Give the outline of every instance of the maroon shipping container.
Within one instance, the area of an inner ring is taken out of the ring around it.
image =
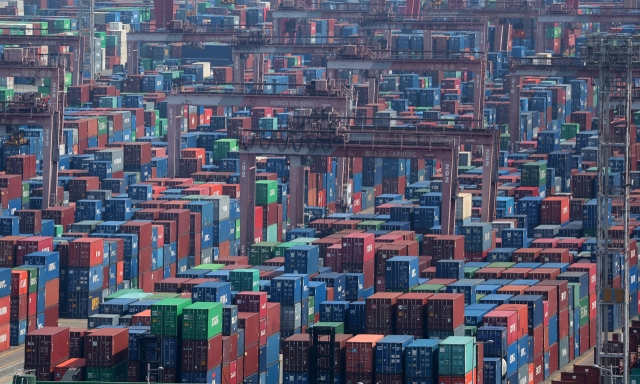
[[[297,334],[289,337],[282,342],[283,366],[284,372],[307,372],[309,369],[309,354],[310,334]]]
[[[129,143],[124,146],[124,161],[125,165],[139,165],[146,164],[151,162],[151,149],[152,145],[148,142],[143,142],[141,143]]]
[[[482,268],[475,272],[474,276],[475,278],[488,280],[489,279],[499,279],[501,276],[502,272],[506,270],[505,268],[496,268],[492,267],[490,268]]]
[[[190,215],[190,223],[191,233],[201,233],[202,231],[202,224],[201,213],[197,212],[191,212]]]
[[[17,296],[11,295],[10,298],[10,321],[15,321],[26,320],[28,313],[28,295],[26,294]]]
[[[543,248],[524,248],[516,250],[513,254],[512,261],[517,263],[522,262],[536,262],[539,260],[540,254],[543,250]]]
[[[212,369],[218,365],[222,364],[222,355],[220,352],[222,348],[222,335],[217,335],[207,340],[182,340],[182,351],[181,355],[182,359],[182,371],[199,372],[206,372]]]
[[[245,347],[244,362],[244,375],[251,375],[258,372],[259,366],[259,347],[258,342],[249,346]]]
[[[281,322],[280,317],[281,307],[280,303],[267,303],[267,329],[266,336],[270,336],[276,333],[280,332],[280,326]]]
[[[345,258],[345,262],[350,263],[362,263],[374,260],[375,254],[375,250],[374,246],[375,238],[374,234],[364,233],[354,233],[346,236],[342,239],[343,253],[343,257]]]
[[[85,336],[85,356],[88,366],[97,367],[112,367],[120,363],[128,358],[128,329],[124,328],[107,328],[92,330],[89,334]]]
[[[258,313],[261,319],[267,316],[267,292],[258,292],[245,291],[239,292],[236,296],[236,303],[239,312],[247,312]]]
[[[128,234],[138,234],[139,247],[140,249],[152,246],[152,226],[151,222],[146,222],[132,221],[120,227],[120,232]]]
[[[568,281],[560,280],[546,280],[540,282],[536,285],[537,287],[548,286],[552,286],[556,287],[557,291],[557,308],[558,312],[564,310],[568,308]]]
[[[176,293],[180,293],[182,289],[182,284],[189,280],[189,278],[168,278],[154,283],[154,291],[157,292]]]
[[[510,268],[504,271],[503,271],[501,275],[503,279],[510,279],[514,280],[521,279],[526,279],[529,272],[533,270],[534,269],[528,268]]]
[[[75,222],[75,207],[51,207],[42,211],[42,219],[47,220],[53,220],[55,225],[62,225],[65,232],[69,227],[69,226]]]
[[[544,346],[543,342],[544,332],[544,324],[543,326],[542,324],[537,327],[533,329],[534,330],[528,334],[533,337],[533,355],[536,356],[543,353],[544,351],[543,346]]]
[[[366,325],[367,333],[374,334],[377,332],[387,334],[393,333],[393,330],[395,325],[396,307],[398,298],[403,295],[400,293],[390,293],[380,292],[368,297],[366,301]]]
[[[176,221],[158,220],[153,222],[154,225],[163,225],[164,229],[164,244],[167,245],[173,242],[177,242],[177,225]]]
[[[540,262],[545,263],[566,263],[570,262],[570,250],[566,248],[550,248],[543,250],[540,254]]]
[[[541,383],[544,379],[544,356],[545,355],[541,354],[540,355],[536,355],[533,359],[533,363],[534,365],[533,369],[534,373],[534,383]]]
[[[397,310],[396,315],[397,327],[396,325],[397,333],[407,335],[413,335],[417,338],[427,338],[426,316],[427,300],[434,295],[427,293],[408,293],[401,296],[397,299]]]
[[[88,330],[79,328],[71,328],[69,336],[69,358],[80,358],[84,356],[84,352],[85,336]]]
[[[0,175],[0,189],[6,189],[7,191],[9,200],[17,199],[22,197],[22,180],[21,176],[17,175]]]
[[[44,327],[27,334],[25,344],[25,366],[34,367],[51,367],[69,358],[69,327]]]
[[[177,222],[177,235],[189,234],[190,230],[190,211],[186,209],[169,209],[160,213],[160,219],[163,220],[173,221]]]
[[[42,229],[41,225],[42,217],[42,210],[19,210],[15,212],[20,219],[19,224],[20,233],[31,234],[39,234]]]
[[[10,268],[20,264],[16,264],[16,248],[19,241],[27,237],[21,236],[8,236],[6,237],[0,238],[0,265],[3,267],[8,267]]]
[[[376,372],[375,377],[375,383],[378,384],[404,384],[403,375],[383,374],[377,374]]]
[[[536,279],[541,281],[546,280],[554,280],[560,273],[560,269],[556,268],[539,268],[534,270],[529,273],[529,278],[532,279]]]
[[[74,202],[87,198],[87,191],[98,190],[100,186],[100,182],[98,177],[83,176],[85,177],[77,177],[69,181],[69,201]]]
[[[41,251],[48,252],[53,251],[53,240],[51,237],[33,236],[34,237],[23,238],[17,242],[16,251],[16,261],[17,265],[23,265],[25,256],[35,252],[39,252]]]
[[[534,294],[543,296],[544,300],[548,301],[548,316],[550,317],[554,315],[558,312],[558,294],[557,296],[558,291],[556,287],[537,284],[526,289],[526,294]]]
[[[239,341],[237,333],[227,336],[222,336],[222,364],[224,365],[235,359],[238,354],[238,343]]]
[[[446,236],[436,236],[431,241],[431,254],[425,254],[428,256],[432,256],[432,264],[440,260],[464,260],[464,236],[460,235],[448,235]]]
[[[342,272],[347,273],[362,273],[364,276],[364,289],[372,287],[375,281],[374,279],[375,265],[374,261],[371,261],[364,263],[348,264],[346,263],[342,265]]]
[[[55,366],[40,366],[36,367],[32,366],[29,366],[25,364],[24,369],[27,371],[33,371],[33,375],[36,376],[36,380],[41,381],[52,381],[53,377],[53,373],[55,369]]]
[[[69,266],[74,267],[88,267],[100,265],[103,263],[104,242],[102,238],[79,238],[69,243]]]
[[[355,373],[372,374],[374,370],[375,352],[376,343],[385,337],[382,335],[358,335],[347,341],[346,350],[346,363],[345,370],[349,373]]]
[[[563,339],[568,336],[569,336],[569,332],[568,328],[569,324],[569,313],[568,309],[564,309],[564,310],[558,312],[558,338],[559,340]]]
[[[245,347],[255,343],[258,344],[259,340],[259,321],[260,319],[257,313],[242,312],[238,312],[238,327],[245,330]]]
[[[51,326],[56,327],[60,324],[58,324],[59,316],[59,304],[56,304],[49,307],[46,307],[44,311],[44,325],[47,326]]]
[[[558,369],[558,362],[559,364],[558,356],[559,348],[558,343],[555,343],[549,346],[549,365],[548,370],[550,375],[557,371]]]
[[[373,384],[374,382],[372,373],[346,373],[346,383],[344,384],[356,384],[360,383],[365,384]]]
[[[428,299],[427,310],[427,323],[429,329],[440,330],[453,330],[464,324],[464,307],[465,305],[464,294],[443,294],[445,293],[432,296]]]

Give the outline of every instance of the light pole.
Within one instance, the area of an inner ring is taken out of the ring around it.
[[[594,364],[593,367],[598,369],[604,371],[608,372],[609,376],[609,384],[613,384],[613,373],[612,369],[607,368],[599,366]],[[600,378],[602,378],[602,375],[600,375]]]
[[[150,380],[151,372],[154,371],[158,371],[156,372],[163,371],[164,368],[161,366],[155,369],[151,369],[151,366],[149,362],[147,365],[147,374],[146,378],[147,380],[147,384],[150,384]]]

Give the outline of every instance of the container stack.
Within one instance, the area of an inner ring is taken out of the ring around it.
[[[53,381],[53,372],[56,365],[69,358],[69,328],[57,327],[45,327],[31,332],[26,336],[25,357],[25,369],[34,370],[37,380],[49,381]],[[124,333],[127,331],[123,329]]]
[[[61,268],[67,272],[61,276],[61,286],[66,307],[61,312],[66,316],[72,318],[85,318],[98,313],[100,303],[103,297],[104,259],[104,240],[99,238],[80,238],[68,243],[68,258],[61,258]]]

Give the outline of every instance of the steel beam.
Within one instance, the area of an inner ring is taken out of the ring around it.
[[[370,10],[359,10],[356,9],[352,10],[308,10],[310,11],[302,10],[276,10],[271,12],[272,17],[274,20],[274,25],[276,19],[286,18],[297,19],[356,19],[360,17],[360,15],[370,13]]]
[[[240,232],[240,247],[239,254],[243,256],[248,256],[249,252],[248,247],[256,241],[254,224],[255,217],[256,165],[256,155],[240,150],[240,188],[241,192],[240,205],[241,208],[240,217],[242,225]]]
[[[290,221],[290,228],[296,228],[300,224],[304,223],[304,186],[305,177],[304,168],[301,164],[300,157],[290,157],[289,180],[290,178],[289,187],[289,193],[290,199],[288,209]]]
[[[346,115],[349,105],[348,99],[343,96],[325,96],[319,95],[315,96],[303,95],[279,95],[257,94],[225,94],[184,92],[182,93],[172,93],[167,95],[167,104],[206,106],[255,107],[264,106],[286,108],[321,108],[326,107],[335,109]]]
[[[181,117],[182,113],[182,104],[167,104],[167,111],[168,122],[167,130],[168,152],[168,175],[171,179],[177,177],[179,173],[180,159],[182,121]]]
[[[295,53],[298,54],[327,54],[338,49],[342,48],[345,44],[310,44],[304,45],[300,44],[287,44],[289,45],[281,44],[267,44],[263,45],[239,45],[233,47],[233,54],[242,53],[247,53],[274,54],[278,55]]]
[[[147,32],[127,33],[127,41],[149,43],[157,43],[196,42],[200,42],[204,43],[209,42],[221,42],[234,43],[236,36],[246,34],[246,31],[225,31],[223,32],[182,33],[162,32]]]

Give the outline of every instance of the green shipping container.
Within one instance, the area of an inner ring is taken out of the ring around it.
[[[235,229],[236,235],[236,239],[240,239],[240,233],[241,235],[240,228],[240,219],[236,219],[236,224]]]
[[[63,232],[63,226],[61,225],[54,225],[54,229],[55,237],[62,237]]]
[[[466,279],[473,279],[475,274],[475,272],[479,270],[479,268],[473,267],[464,267],[464,275]]]
[[[313,296],[309,296],[308,301],[308,323],[313,323],[315,319],[315,297]]]
[[[410,288],[410,292],[426,292],[435,293],[444,292],[445,285],[441,284],[423,284],[418,286]]]
[[[475,364],[475,357],[474,338],[466,336],[453,336],[447,338],[439,344],[438,371],[440,375],[446,375],[463,376],[468,372],[472,370]]]
[[[192,267],[191,269],[207,270],[214,271],[221,269],[226,265],[222,264],[206,263],[208,264],[200,264],[202,265]]]
[[[229,278],[231,283],[232,291],[251,291],[258,292],[260,287],[259,280],[259,271],[255,269],[238,269],[230,271]]]
[[[517,263],[511,262],[494,262],[484,267],[487,268],[503,268],[508,269],[514,266]]]
[[[29,203],[30,195],[29,185],[31,185],[27,182],[23,182],[22,185],[22,202],[23,204],[27,204]]]
[[[144,293],[141,289],[134,289],[128,288],[130,289],[123,289],[116,292],[104,298],[105,303],[106,302],[110,300],[116,299],[129,294],[133,294]],[[150,295],[146,293],[144,297],[149,296],[151,296]]]
[[[266,205],[278,202],[277,201],[277,181],[273,180],[260,180],[255,182],[256,188],[256,198],[255,203],[258,205]]]
[[[576,123],[564,123],[561,127],[561,138],[567,140],[574,138],[578,133],[580,130],[580,125]]]
[[[254,244],[250,246],[249,251],[249,265],[262,265],[265,261],[270,259],[274,257],[276,246],[280,243],[274,242],[260,242]]]
[[[336,334],[344,334],[344,323],[342,322],[319,322],[315,324],[314,323],[313,327],[328,327],[334,329]]]
[[[472,337],[476,337],[477,331],[477,327],[475,326],[465,326],[465,336]]]
[[[99,107],[102,108],[117,108],[118,104],[118,102],[117,97],[110,96],[106,96],[104,97],[100,97],[99,100]]]
[[[274,256],[277,257],[285,257],[285,253],[286,249],[287,249],[294,246],[299,245],[299,243],[289,242],[284,242],[286,243],[281,243],[276,246],[274,250]]]
[[[522,165],[521,180],[521,186],[537,187],[546,185],[546,177],[547,161],[537,161],[535,162],[530,162]]]
[[[356,225],[357,229],[364,229],[365,231],[376,230],[380,230],[381,226],[385,224],[385,222],[384,221],[372,220],[366,220],[368,221],[363,221],[360,223]]]
[[[580,311],[580,325],[581,327],[588,324],[589,323],[590,309],[590,300],[589,296],[586,297],[580,300],[580,302],[579,309],[577,307],[573,310],[578,310]]]
[[[144,299],[147,300],[155,300],[160,301],[169,298],[177,298],[181,295],[173,293],[172,293],[155,293],[148,297]]]
[[[266,240],[270,242],[274,242],[277,241],[278,228],[278,224],[270,224],[266,229]]]
[[[500,150],[504,151],[508,151],[509,150],[510,140],[510,135],[508,134],[501,134],[500,137]]]
[[[8,89],[4,87],[0,87],[0,101],[13,101],[14,99],[14,89]]]
[[[570,290],[573,285],[574,294],[573,297],[574,298],[573,307],[576,308],[580,306],[580,304],[579,293],[578,295],[580,284],[578,283],[571,283],[570,281],[569,285],[568,283]]]
[[[170,336],[177,337],[179,334],[183,310],[185,308],[191,304],[191,299],[175,298],[169,298],[160,301],[152,305],[151,310],[151,333],[163,336]]]
[[[128,360],[126,360],[114,366],[109,368],[99,367],[86,367],[86,381],[91,382],[125,382],[128,378]]]
[[[222,158],[226,158],[229,151],[234,151],[238,150],[238,144],[236,139],[221,139],[214,142],[214,146],[213,151],[214,160],[217,161],[221,160]]]
[[[182,316],[182,338],[186,340],[207,340],[222,332],[222,304],[215,302],[197,302],[184,308]]]
[[[98,123],[98,135],[104,135],[108,134],[108,126],[109,128],[108,120],[106,116],[99,116],[97,117]]]

